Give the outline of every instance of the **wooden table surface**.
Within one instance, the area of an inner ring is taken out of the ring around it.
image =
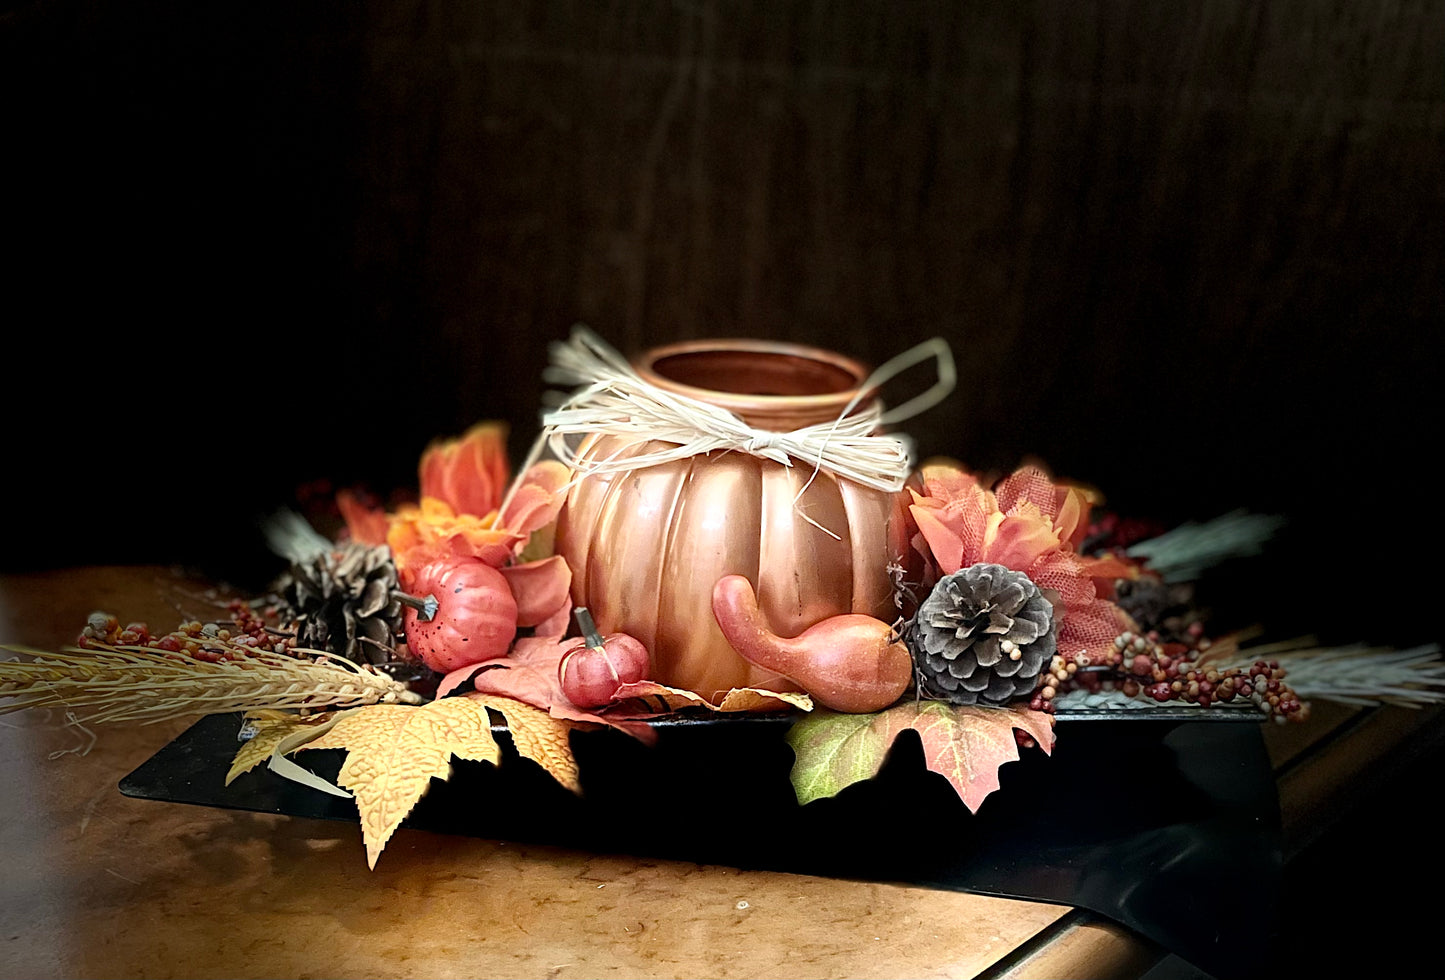
[[[358,827],[340,823],[127,799],[116,782],[187,727],[190,721],[100,729],[91,750],[56,711],[0,715],[0,977],[418,976],[603,977],[1100,977],[1141,975],[1165,955],[1159,948],[1079,909],[930,889],[589,853],[401,830],[375,871],[368,871]],[[0,642],[52,649],[70,642],[95,608],[169,629],[183,618],[208,618],[193,598],[196,584],[174,569],[82,568],[0,577]],[[1439,713],[1319,707],[1306,724],[1270,728],[1268,747],[1279,772],[1287,851],[1298,850],[1349,790],[1344,774],[1367,771],[1399,744],[1440,721]]]

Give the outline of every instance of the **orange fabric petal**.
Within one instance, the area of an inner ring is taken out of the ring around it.
[[[464,513],[458,514],[444,501],[426,496],[419,506],[405,506],[393,515],[387,539],[399,571],[415,568],[430,561],[450,557],[472,557],[498,568],[509,561],[516,547],[526,539],[507,529],[492,527],[493,515],[482,517]]]
[[[974,499],[979,491],[983,490],[976,477],[955,464],[947,462],[933,462],[924,465],[919,471],[928,497],[942,501],[946,505],[952,503],[962,503]]]
[[[998,484],[995,493],[999,508],[1006,513],[1011,513],[1024,501],[1032,503],[1052,521],[1059,509],[1059,490],[1045,471],[1036,466],[1029,465],[1021,467]]]
[[[1142,574],[1141,564],[1127,558],[1111,554],[1104,554],[1097,557],[1085,557],[1081,558],[1089,575],[1093,578],[1104,578],[1117,579],[1121,578],[1138,579]]]
[[[962,561],[966,565],[981,561],[987,545],[995,533],[1002,517],[992,493],[983,487],[970,475],[954,468],[941,467],[933,469],[925,479],[925,486],[930,492],[937,491],[941,496],[937,497],[943,504],[939,519],[957,535],[963,544]]]
[[[555,460],[546,460],[534,464],[523,474],[522,482],[539,486],[554,494],[562,492],[572,481],[572,471],[567,465]]]
[[[549,615],[535,626],[534,635],[538,637],[563,637],[570,627],[573,607],[569,594]]]
[[[390,520],[383,508],[371,507],[362,502],[352,491],[343,489],[337,493],[336,503],[345,521],[348,532],[352,541],[371,546],[386,544]]]
[[[1050,520],[1031,502],[1022,501],[998,523],[996,530],[985,545],[980,560],[996,563],[1017,570],[1027,570],[1044,555],[1060,550],[1060,542]]]
[[[1098,493],[1085,488],[1055,483],[1041,467],[1031,465],[1021,467],[1000,483],[996,491],[998,506],[1006,513],[1012,513],[1023,502],[1033,503],[1050,520],[1061,541],[1075,548],[1085,536],[1091,508],[1099,499]]]
[[[445,538],[441,543],[444,557],[479,560],[500,570],[512,557],[516,543],[514,538],[505,532],[480,530],[457,530]]]
[[[455,444],[450,441],[432,443],[422,455],[418,469],[420,493],[422,497],[445,501],[450,507],[455,495],[453,471],[456,453]]]
[[[1143,574],[1140,565],[1128,559],[1112,555],[1103,555],[1096,558],[1081,558],[1085,572],[1094,582],[1099,595],[1111,599],[1115,598],[1115,582],[1121,579],[1137,580]]]
[[[510,586],[518,608],[517,624],[522,627],[534,627],[544,622],[562,605],[569,605],[572,574],[569,567],[560,555],[514,566],[501,567],[500,571]]]
[[[509,467],[506,452],[507,425],[500,422],[490,421],[476,424],[459,438],[433,442],[423,454],[418,469],[421,495],[446,502],[457,514],[484,515],[497,508],[508,481]]]
[[[941,519],[939,510],[915,505],[909,508],[919,532],[927,545],[940,574],[950,574],[965,566],[964,544],[960,535]]]
[[[1084,492],[1075,488],[1062,489],[1061,500],[1054,518],[1054,527],[1061,541],[1065,542],[1071,548],[1077,548],[1086,534],[1091,507]]]
[[[564,502],[566,495],[564,489],[570,480],[570,471],[562,462],[546,461],[530,467],[523,476],[519,488],[508,503],[500,523],[523,538],[554,521]]]
[[[420,530],[420,509],[414,506],[405,506],[391,516],[385,542],[395,554],[404,553],[422,544],[423,540]]]
[[[935,538],[942,551],[934,550],[934,559],[941,573],[946,574],[981,561],[996,561],[989,554],[991,543],[997,536],[1005,519],[993,494],[978,483],[975,477],[953,465],[930,465],[921,471],[926,495],[912,491],[916,504],[910,508],[921,531],[924,524],[931,522],[929,531],[923,533],[933,549]]]

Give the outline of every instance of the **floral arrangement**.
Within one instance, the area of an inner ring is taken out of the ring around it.
[[[1266,658],[1241,649],[1241,637],[1214,637],[1165,569],[1159,534],[1136,540],[1090,489],[1059,482],[1031,464],[990,485],[954,461],[936,460],[894,478],[886,466],[909,465],[892,442],[874,457],[875,415],[849,435],[851,449],[880,495],[901,553],[878,556],[888,581],[878,591],[893,611],[836,611],[782,630],[776,608],[766,608],[765,573],[719,575],[710,584],[710,621],[756,683],[696,690],[675,682],[687,673],[661,664],[662,628],[600,629],[583,597],[582,576],[598,579],[596,563],[557,546],[579,494],[620,472],[618,449],[595,466],[568,440],[603,415],[640,429],[651,452],[677,458],[673,412],[701,413],[637,379],[592,337],[562,350],[564,366],[600,350],[603,376],[578,387],[591,401],[569,401],[514,476],[503,425],[491,421],[427,447],[418,466],[418,502],[387,511],[346,490],[335,498],[345,528],[331,541],[293,513],[272,524],[272,546],[288,563],[270,595],[231,602],[213,622],[190,621],[165,634],[96,613],[64,652],[13,650],[21,658],[0,663],[0,711],[61,704],[83,725],[219,712],[243,713],[242,739],[226,782],[261,764],[324,792],[355,797],[370,865],[434,778],[447,778],[452,757],[498,764],[503,759],[492,726],[503,720],[516,750],[575,792],[583,786],[568,738],[573,730],[607,727],[650,741],[658,717],[680,713],[790,712],[794,790],[801,805],[876,775],[897,736],[916,731],[929,768],[943,775],[972,811],[999,786],[998,769],[1025,749],[1052,750],[1058,712],[1170,704],[1182,711],[1227,706],[1284,721],[1305,718],[1309,696],[1418,703],[1440,699],[1445,677],[1434,651],[1292,650]],[[784,445],[710,409],[693,430],[714,433],[681,457],[712,459],[750,452],[781,466],[814,455],[793,474],[793,511],[802,513],[830,459],[830,431],[822,427]],[[296,764],[295,753],[320,747],[346,750],[336,787]],[[803,513],[819,534],[841,535]],[[539,459],[549,439],[559,459]]]

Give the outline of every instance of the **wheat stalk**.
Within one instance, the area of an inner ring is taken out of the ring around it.
[[[1440,658],[1440,647],[1435,643],[1403,650],[1359,644],[1330,648],[1312,647],[1312,637],[1299,640],[1239,650],[1236,662],[1219,666],[1245,666],[1259,659],[1272,660],[1285,669],[1290,687],[1302,698],[1314,698],[1367,707],[1383,704],[1414,707],[1445,703],[1445,663]]]
[[[15,699],[0,706],[0,714],[30,708],[60,705],[94,712],[75,720],[85,724],[125,722],[155,723],[184,716],[271,709],[344,708],[377,703],[420,703],[424,700],[401,683],[377,671],[319,651],[297,650],[299,656],[247,651],[241,658],[213,663],[159,653],[149,648],[95,644],[88,648],[68,647],[54,653],[0,644],[0,649],[31,659],[0,661],[0,699]]]

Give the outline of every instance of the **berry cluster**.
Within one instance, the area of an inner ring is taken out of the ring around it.
[[[1211,644],[1197,623],[1189,627],[1189,643],[1161,643],[1157,634],[1121,633],[1101,657],[1081,654],[1071,658],[1056,655],[1041,676],[1029,704],[1032,709],[1053,713],[1053,699],[1067,690],[1080,689],[1093,693],[1115,688],[1130,698],[1143,695],[1161,703],[1180,701],[1205,707],[1248,699],[1260,710],[1279,721],[1305,719],[1309,708],[1285,682],[1285,672],[1277,662],[1260,660],[1247,667],[1215,668],[1195,662]]]
[[[1078,550],[1083,554],[1111,553],[1123,557],[1130,546],[1165,533],[1168,528],[1157,521],[1123,517],[1111,512],[1102,514],[1090,522]]]
[[[294,634],[275,629],[247,603],[236,599],[227,605],[231,618],[204,623],[197,621],[182,622],[176,629],[163,635],[152,634],[146,623],[133,622],[123,627],[115,616],[99,612],[92,614],[75,642],[82,649],[100,646],[141,648],[163,654],[171,654],[211,663],[243,659],[251,653],[293,654],[297,643]]]

